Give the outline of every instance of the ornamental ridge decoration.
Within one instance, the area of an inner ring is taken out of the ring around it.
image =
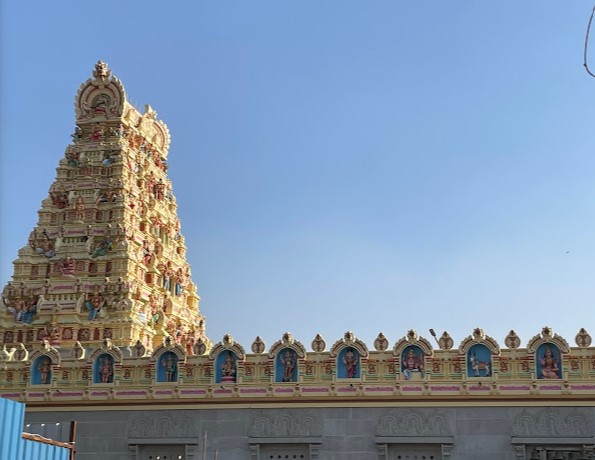
[[[337,340],[332,346],[329,353],[331,357],[337,356],[342,349],[346,347],[352,347],[357,350],[362,357],[367,358],[369,353],[366,344],[362,341],[356,337],[352,331],[347,331],[342,339]]]
[[[581,437],[589,437],[593,431],[591,419],[581,412],[575,409],[570,410],[561,408],[557,409],[547,408],[542,410],[525,410],[514,419],[512,429],[512,436],[523,437],[547,437],[558,436]]]
[[[485,346],[495,355],[500,355],[500,348],[496,340],[489,336],[487,336],[481,328],[478,327],[473,330],[472,334],[464,339],[460,344],[458,350],[460,354],[466,354],[473,345],[477,344],[481,344]]]
[[[445,415],[440,413],[427,413],[419,411],[408,411],[403,413],[392,410],[380,418],[379,422],[376,428],[376,436],[389,437],[430,436],[452,436],[452,431],[449,422]]]
[[[248,432],[248,436],[254,438],[300,437],[318,437],[322,436],[322,424],[320,418],[309,414],[303,415],[283,414],[275,415],[261,414],[255,417]]]
[[[298,357],[303,359],[306,355],[306,350],[302,343],[294,339],[291,333],[285,332],[280,340],[274,343],[271,347],[268,354],[269,358],[273,358],[278,352],[284,348],[288,348],[292,349],[297,353]]]

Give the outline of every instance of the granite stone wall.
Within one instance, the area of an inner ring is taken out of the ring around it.
[[[312,407],[308,408],[244,408],[141,410],[107,410],[56,412],[31,412],[25,417],[30,431],[43,433],[43,428],[59,422],[65,425],[71,420],[77,420],[77,460],[131,460],[164,458],[169,452],[168,459],[201,460],[206,433],[207,459],[215,458],[216,451],[218,460],[244,460],[282,458],[338,460],[416,459],[499,460],[529,459],[538,454],[549,459],[548,450],[558,452],[569,460],[593,458],[595,407],[385,407],[342,408],[338,407]]]

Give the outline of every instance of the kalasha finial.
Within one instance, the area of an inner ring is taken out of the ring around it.
[[[102,61],[97,61],[94,68],[93,75],[96,80],[104,81],[108,79],[111,75],[111,71],[108,68],[107,63],[106,63]]]

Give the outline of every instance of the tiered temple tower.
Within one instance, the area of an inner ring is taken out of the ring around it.
[[[105,62],[97,62],[92,77],[80,86],[75,101],[76,126],[72,139],[58,165],[56,177],[41,205],[38,222],[14,263],[14,277],[3,289],[2,298],[5,306],[0,313],[0,328],[5,344],[16,343],[33,344],[46,339],[51,346],[96,345],[109,338],[115,346],[141,345],[151,349],[168,336],[188,350],[198,342],[207,342],[196,286],[192,281],[174,195],[167,174],[167,160],[170,138],[167,126],[156,117],[156,113],[148,104],[142,114],[129,103],[122,83],[112,75]]]

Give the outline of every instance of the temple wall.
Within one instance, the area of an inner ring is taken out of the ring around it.
[[[274,408],[221,408],[199,409],[190,408],[150,410],[86,410],[71,412],[30,412],[25,419],[34,429],[39,423],[78,421],[77,440],[77,460],[121,460],[149,458],[151,448],[166,444],[181,450],[184,459],[201,459],[205,430],[207,434],[207,458],[214,458],[216,450],[220,460],[243,460],[272,457],[266,452],[289,452],[289,458],[313,458],[331,460],[353,460],[445,458],[463,460],[508,460],[530,458],[531,449],[545,447],[565,450],[568,459],[591,458],[595,434],[593,426],[595,407],[332,407],[314,406],[300,409]]]

